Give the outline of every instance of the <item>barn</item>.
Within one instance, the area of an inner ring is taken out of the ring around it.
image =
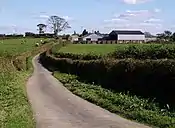
[[[145,42],[145,36],[143,32],[135,30],[113,30],[109,35],[108,39],[111,40],[117,40],[119,44],[120,43],[124,43],[133,42],[141,43]]]

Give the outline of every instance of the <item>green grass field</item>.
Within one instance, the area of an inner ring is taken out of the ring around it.
[[[86,54],[91,53],[104,55],[111,52],[116,50],[117,49],[121,49],[125,48],[126,45],[117,45],[113,44],[113,45],[108,44],[110,45],[106,44],[71,44],[73,45],[68,45],[64,47],[63,47],[58,51],[61,52],[67,53],[82,54]]]
[[[70,44],[68,45],[64,47],[63,47],[58,51],[57,52],[69,53],[78,54],[90,54],[88,53],[97,54],[104,55],[115,51],[116,50],[124,50],[132,46],[136,46],[139,49],[149,49],[154,48],[160,46],[164,47],[168,47],[175,48],[175,45],[171,44],[164,44],[166,45],[158,44]]]
[[[33,128],[35,127],[35,123],[33,119],[31,108],[28,102],[26,95],[25,86],[27,79],[31,73],[31,70],[27,70],[17,71],[12,62],[12,60],[11,56],[21,55],[20,54],[22,53],[34,50],[36,48],[35,44],[36,42],[42,40],[40,39],[25,39],[27,43],[21,44],[21,43],[23,39],[8,39],[6,40],[0,41],[0,89],[0,127],[3,128]]]
[[[7,54],[10,55],[17,55],[23,52],[30,51],[34,49],[35,47],[36,49],[35,44],[35,43],[40,41],[41,39],[42,38],[35,38],[37,39],[29,38],[28,39],[12,39],[0,40],[0,56],[3,56]],[[26,42],[22,44],[20,44],[24,41],[23,40],[27,41]],[[42,39],[44,42],[44,40],[48,40],[46,39]]]

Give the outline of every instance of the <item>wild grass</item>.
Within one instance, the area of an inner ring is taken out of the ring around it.
[[[55,71],[54,76],[63,83],[65,87],[66,87],[75,94],[85,99],[112,112],[120,115],[126,118],[133,120],[153,126],[155,126],[161,128],[174,128],[175,126],[175,112],[170,112],[168,111],[168,107],[162,108],[159,107],[158,103],[152,102],[151,103],[148,99],[144,99],[136,96],[131,96],[128,92],[128,94],[117,93],[107,89],[105,89],[100,86],[95,85],[91,84],[86,84],[79,81],[77,76],[62,73],[56,72]]]
[[[16,71],[16,70],[11,61],[11,60],[5,58],[1,58],[0,61],[0,89],[0,127],[3,128],[20,128],[24,127],[29,128],[34,127],[34,123],[31,110],[28,102],[26,97],[25,88],[26,80],[29,74],[26,72],[25,71],[21,72]]]

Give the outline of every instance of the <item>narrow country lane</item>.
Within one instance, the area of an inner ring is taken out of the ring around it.
[[[57,79],[52,76],[50,72],[45,69],[38,61],[38,56],[37,56],[33,58],[34,73],[28,81],[27,86],[27,91],[29,100],[32,106],[32,107],[36,121],[36,127],[39,128],[148,128],[150,127],[144,125],[133,122],[120,117],[120,116],[111,113],[78,97],[73,94],[64,87]]]

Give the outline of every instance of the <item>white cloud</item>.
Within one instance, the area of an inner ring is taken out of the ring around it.
[[[73,18],[68,16],[62,16],[62,18],[63,18],[67,21],[73,20]]]
[[[140,17],[144,18],[148,18],[153,16],[157,13],[160,12],[160,9],[156,9],[152,10],[136,10],[130,11],[132,10],[127,10],[123,13],[115,16],[118,18],[128,19],[135,18],[142,18]]]
[[[68,16],[59,16],[65,19],[66,21],[70,21],[74,19],[73,18]],[[48,15],[39,15],[39,18],[47,19],[51,16]]]
[[[38,17],[43,18],[49,18],[49,16],[47,15],[41,15]]]
[[[162,20],[160,19],[154,18],[150,18],[150,19],[143,21],[146,23],[151,23],[158,22],[162,22]]]
[[[128,20],[117,18],[113,18],[109,20],[105,20],[103,21],[108,23],[111,22],[126,22]]]
[[[127,10],[123,13],[116,15],[112,18],[104,21],[103,28],[108,29],[139,29],[145,31],[154,31],[162,29],[163,27],[162,22],[163,24],[162,20],[157,18],[157,13],[161,12],[160,11],[160,9],[154,9],[152,10]]]
[[[127,4],[135,4],[144,3],[149,1],[151,0],[123,0],[123,2],[125,2]]]
[[[27,31],[33,31],[33,29],[20,26],[13,24],[7,24],[5,25],[0,25],[0,33],[12,34],[15,33],[23,33]]]
[[[156,9],[155,7],[154,12],[159,13],[157,12],[161,12],[161,10],[157,8]]]

